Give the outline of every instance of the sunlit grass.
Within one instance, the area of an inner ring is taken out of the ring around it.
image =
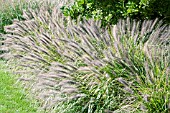
[[[3,64],[5,62],[0,61],[0,113],[36,113],[37,108],[36,110],[37,105],[33,102],[35,101],[29,99],[26,92],[24,90],[19,83],[16,83],[16,80],[15,80],[13,75],[9,74],[9,73],[4,71]]]

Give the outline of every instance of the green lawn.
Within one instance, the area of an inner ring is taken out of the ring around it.
[[[3,66],[4,62],[0,61],[0,113],[36,113],[36,105],[32,100],[28,99],[29,98],[25,95],[27,94],[21,86],[20,84],[16,83],[16,81],[12,75],[4,71]]]

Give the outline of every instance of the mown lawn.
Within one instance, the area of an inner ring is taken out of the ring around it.
[[[3,66],[4,62],[0,61],[0,113],[35,113],[37,105],[33,102],[33,100],[28,99],[27,94],[24,90],[19,83],[16,83],[16,79],[15,81],[14,76],[4,71],[4,70]]]

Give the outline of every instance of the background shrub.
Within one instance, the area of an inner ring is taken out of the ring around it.
[[[118,20],[118,19],[130,17],[131,18],[140,20],[149,19],[153,19],[158,18],[163,19],[167,22],[170,22],[170,10],[169,6],[170,4],[169,0],[125,0],[75,0],[74,4],[70,6],[64,6],[62,9],[65,16],[70,16],[74,19],[78,18],[79,15],[82,18],[93,18],[97,20],[102,20],[102,24],[104,25],[111,24],[116,24]]]

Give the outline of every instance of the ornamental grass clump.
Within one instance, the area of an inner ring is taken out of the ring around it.
[[[77,100],[74,104],[81,107],[76,108],[78,109],[69,106],[65,113],[70,109],[76,110],[84,112],[97,112],[95,113],[106,111],[123,112],[129,112],[137,111],[154,112],[155,109],[158,112],[168,112],[170,95],[169,94],[169,68],[170,60],[169,53],[170,47],[169,43],[170,39],[169,28],[161,24],[158,20],[150,21],[145,21],[142,23],[135,21],[130,21],[130,19],[125,20],[120,20],[118,24],[107,29],[101,29],[99,23],[95,23],[94,21],[86,21],[82,24],[77,25],[72,28],[78,34],[79,40],[75,39],[70,39],[72,41],[62,40],[68,44],[67,48],[72,51],[73,55],[72,58],[82,63],[78,66],[77,73],[74,78],[76,82],[80,84],[81,93],[85,94],[86,96]],[[160,96],[163,98],[158,98]]]
[[[62,63],[66,62],[64,56],[63,51],[64,47],[63,43],[58,40],[59,38],[63,38],[68,35],[63,36],[67,31],[68,33],[67,28],[65,31],[65,25],[67,22],[63,16],[59,11],[58,13],[58,7],[54,8],[54,4],[46,4],[46,2],[43,4],[42,2],[42,7],[35,10],[29,9],[28,11],[24,11],[23,14],[24,19],[23,21],[13,20],[13,24],[5,27],[5,29],[8,34],[2,36],[6,39],[0,42],[5,43],[1,46],[1,50],[5,51],[5,53],[0,57],[3,57],[8,60],[10,64],[11,70],[12,68],[15,73],[23,75],[19,79],[29,82],[26,82],[26,86],[31,87],[36,83],[36,76],[42,73],[48,72],[49,68],[52,64],[52,62],[57,62]]]
[[[166,112],[170,109],[170,76],[170,57],[169,53],[170,47],[170,27],[162,24],[162,22],[155,20],[141,22],[129,19],[119,21],[116,25],[105,28],[101,28],[101,22],[99,21],[88,20],[80,21],[73,21],[68,18],[63,16],[59,9],[54,6],[52,10],[47,7],[41,7],[39,10],[35,11],[24,12],[25,21],[16,21],[11,25],[6,27],[6,31],[8,33],[4,42],[3,48],[7,51],[4,55],[8,60],[11,65],[13,65],[14,71],[19,73],[22,75],[20,79],[24,81],[31,90],[37,99],[42,100],[42,107],[47,110],[58,112],[72,113],[75,112],[101,113],[106,112]]]

